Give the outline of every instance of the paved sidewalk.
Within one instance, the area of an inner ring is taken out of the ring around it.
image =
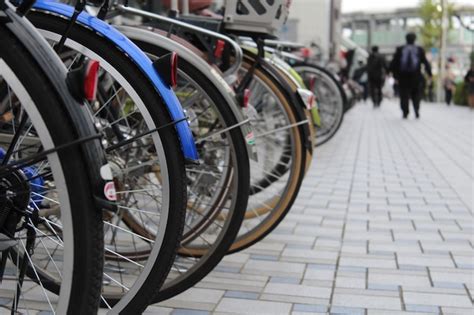
[[[317,149],[314,162],[293,209],[277,230],[260,243],[240,253],[226,257],[219,267],[194,288],[158,306],[151,306],[147,311],[153,314],[206,314],[210,313],[287,314],[331,313],[336,314],[396,314],[401,313],[472,314],[474,260],[473,255],[473,165],[474,113],[465,108],[425,104],[422,108],[420,121],[411,118],[404,121],[395,102],[386,102],[379,111],[366,104],[358,105],[347,114],[340,131],[330,142]]]

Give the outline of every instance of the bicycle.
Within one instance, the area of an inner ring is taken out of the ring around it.
[[[240,250],[261,239],[277,225],[290,208],[293,202],[307,166],[305,149],[310,155],[313,147],[310,138],[311,132],[306,111],[306,104],[297,90],[287,85],[288,78],[283,76],[264,60],[263,56],[253,54],[249,51],[244,51],[244,56],[248,61],[250,73],[247,77],[241,73],[237,76],[232,73],[227,73],[226,80],[232,83],[240,75],[241,84],[235,88],[237,95],[241,97],[251,81],[255,67],[263,68],[264,74],[272,83],[270,90],[277,94],[287,105],[282,108],[281,101],[276,102],[278,110],[286,121],[276,129],[276,133],[291,131],[291,135],[283,136],[289,138],[290,143],[282,146],[295,154],[292,159],[282,150],[282,163],[279,158],[272,162],[276,172],[272,176],[272,170],[266,171],[261,165],[252,162],[253,172],[251,170],[252,180],[251,198],[261,198],[252,206],[247,209],[246,218],[255,219],[257,215],[271,213],[274,209],[275,218],[270,225],[263,224],[263,219],[251,229],[243,234],[250,235],[257,230],[259,224],[264,227],[250,239],[240,242],[238,246],[233,247],[231,251]],[[217,35],[213,35],[210,31],[184,22],[193,22],[194,17],[183,17],[178,21],[155,14],[117,4],[114,8],[121,14],[137,15],[149,20],[148,25],[160,28],[169,33],[184,38],[179,42],[187,41],[191,42],[186,47],[194,46],[193,51],[199,51],[199,47],[205,47],[201,54],[206,59],[216,64],[215,52],[220,44]],[[284,175],[289,170],[291,170],[290,180],[286,178],[282,180],[287,182],[291,188],[276,196],[257,197],[256,192],[260,192]],[[197,17],[194,24],[217,25],[214,30],[220,26],[218,21]],[[272,135],[271,124],[260,123],[262,137]],[[228,56],[224,53],[219,64],[223,66],[222,72],[226,72],[229,65]],[[249,104],[254,103],[252,99],[254,94],[251,90]],[[260,135],[256,130],[254,134],[257,140]],[[221,49],[225,52],[229,50],[225,47]],[[235,62],[230,67],[235,68]],[[287,117],[293,117],[289,122]],[[258,141],[256,147],[259,148]],[[269,204],[264,200],[269,200]],[[289,104],[298,104],[293,106]]]
[[[137,216],[130,215],[130,210],[138,213],[137,208],[133,209],[129,206],[118,205],[122,214],[115,225],[123,225],[120,229],[112,226],[112,232],[118,230],[132,235],[134,239],[140,239],[143,243],[151,243],[148,247],[144,244],[140,246],[128,246],[128,250],[106,249],[107,269],[112,270],[117,276],[112,277],[109,271],[106,277],[108,281],[105,287],[111,287],[103,293],[103,306],[111,307],[113,312],[121,309],[132,310],[142,309],[148,302],[148,297],[155,295],[164,280],[164,275],[169,273],[174,257],[174,250],[177,246],[163,246],[169,250],[169,255],[156,252],[158,245],[156,241],[152,244],[151,240],[156,239],[170,242],[177,237],[171,237],[168,227],[173,231],[174,235],[182,234],[178,224],[168,223],[165,236],[155,231],[164,231],[158,224],[144,223],[145,221],[137,222]],[[221,212],[224,208],[229,215],[229,219],[224,230],[228,232],[238,226],[243,214],[235,209],[245,207],[248,184],[245,179],[248,172],[245,143],[241,135],[240,126],[228,111],[223,118],[226,124],[213,126],[210,130],[215,132],[206,136],[201,130],[202,138],[198,140],[198,144],[206,142],[208,147],[212,143],[211,138],[221,135],[228,135],[230,140],[226,145],[235,146],[231,151],[231,158],[227,157],[227,167],[221,178],[227,183],[223,187],[229,187],[223,196],[209,203],[224,203],[231,202],[230,206],[216,208]],[[84,27],[80,27],[83,23],[90,22],[93,18],[82,13],[78,15],[78,22],[71,27],[75,30],[69,34],[68,39],[64,41],[65,47],[74,51],[70,59],[74,60],[77,52],[90,59],[99,59],[102,69],[125,89],[128,95],[132,97],[134,104],[139,104],[145,98],[136,96],[132,89],[141,90],[141,95],[151,88],[143,82],[137,81],[139,76],[135,73],[125,78],[120,78],[120,74],[125,75],[131,71],[124,70],[125,57],[120,57],[118,51],[115,55],[111,46],[106,44],[111,40],[106,37],[99,37],[92,34],[105,29],[98,20],[91,23],[98,28],[103,28],[90,31]],[[29,17],[50,41],[60,42],[61,34],[67,27],[67,21],[63,18],[51,15],[50,12],[67,16],[67,11],[72,16],[73,10],[66,5],[41,2],[35,6],[35,10]],[[133,265],[136,270],[132,273],[135,280],[129,278],[126,284],[119,276],[124,264]],[[157,119],[166,115],[152,113],[153,101],[143,101],[146,107],[141,110],[143,116],[148,109],[152,118]],[[196,174],[202,172],[192,165],[188,167],[186,181],[197,182],[195,175],[189,176],[190,172]],[[187,107],[187,113],[190,117],[191,130],[194,119],[200,115],[191,114],[196,111]],[[184,220],[183,211],[169,211],[170,215],[181,217],[180,225]],[[146,264],[154,266],[155,270],[150,270],[143,264],[137,265],[136,260],[147,260]],[[123,172],[123,157],[118,164],[119,174]],[[180,169],[173,167],[171,171],[168,166],[168,172],[176,172]],[[176,196],[181,202],[186,202],[186,198]],[[160,58],[152,64],[159,67]],[[225,233],[220,233],[219,239],[223,239]],[[110,145],[115,148],[115,143],[112,139]],[[107,104],[108,99],[104,99],[101,104]],[[236,151],[244,158],[237,158]],[[217,181],[217,188],[223,182]],[[169,179],[176,177],[168,174]],[[161,169],[152,167],[152,171]],[[179,85],[180,77],[175,82]],[[119,196],[124,191],[118,190]],[[104,106],[99,104],[98,110]],[[156,151],[160,147],[155,145]],[[188,208],[190,203],[197,203],[193,201],[188,203]],[[110,227],[110,222],[105,224]],[[178,97],[181,92],[177,91]],[[159,163],[160,167],[165,164]],[[194,130],[195,135],[199,134]],[[160,176],[155,176],[159,180]],[[146,131],[141,134],[149,133]],[[167,189],[171,191],[176,189]]]
[[[102,209],[114,210],[114,205],[104,197],[104,189],[111,186],[106,184],[111,178],[99,176],[100,170],[106,168],[98,137],[80,106],[66,85],[66,72],[53,52],[33,27],[21,16],[28,11],[31,1],[25,1],[16,11],[8,2],[0,1],[2,19],[0,30],[3,46],[0,50],[1,142],[0,148],[1,164],[1,234],[2,242],[1,273],[2,285],[10,289],[2,290],[2,297],[7,299],[4,306],[12,312],[37,310],[73,314],[97,312],[102,274],[103,240]],[[46,290],[42,276],[45,272],[62,282],[61,289],[57,296]],[[60,213],[60,220],[53,222],[45,217],[48,212]],[[59,235],[55,231],[59,228],[64,231]]]

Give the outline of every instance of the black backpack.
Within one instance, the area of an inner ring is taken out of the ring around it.
[[[400,71],[404,73],[413,73],[417,72],[420,66],[420,61],[419,50],[417,46],[411,45],[407,45],[402,48],[400,60]]]

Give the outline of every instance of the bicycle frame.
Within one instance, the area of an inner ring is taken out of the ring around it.
[[[181,148],[185,158],[190,163],[198,161],[198,155],[194,140],[183,110],[179,101],[171,88],[166,85],[154,68],[150,59],[135,44],[109,24],[83,11],[78,17],[77,22],[91,29],[105,37],[120,49],[126,53],[153,84],[162,98],[175,125],[181,144]],[[34,4],[33,9],[56,14],[70,19],[75,9],[71,6],[53,1],[44,0],[39,0]]]

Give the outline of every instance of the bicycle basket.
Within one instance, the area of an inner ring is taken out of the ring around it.
[[[255,33],[274,35],[279,31],[286,21],[288,16],[291,0],[226,0],[225,14],[224,17],[225,28],[229,31],[233,31]]]

